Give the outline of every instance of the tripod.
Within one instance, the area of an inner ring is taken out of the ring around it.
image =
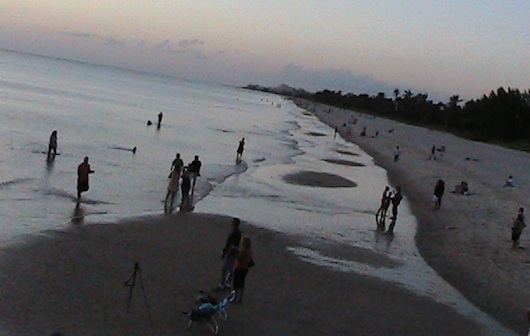
[[[135,262],[134,269],[132,274],[127,281],[124,282],[124,286],[129,288],[129,296],[128,296],[126,312],[129,313],[129,311],[131,304],[133,293],[134,288],[136,284],[137,276],[139,281],[140,287],[141,288],[144,300],[144,304],[146,309],[151,326],[154,328],[146,296],[144,287],[141,273],[141,269],[138,262]]]

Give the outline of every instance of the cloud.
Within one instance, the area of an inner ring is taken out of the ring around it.
[[[184,39],[179,42],[179,47],[184,48],[190,47],[193,46],[198,46],[205,45],[204,41],[201,40],[197,38],[192,38],[194,39]]]
[[[101,42],[108,46],[112,46],[123,47],[127,46],[127,42],[123,40],[119,40],[111,37],[107,37],[95,34],[87,33],[64,32],[60,33],[65,36],[83,39],[87,39],[96,41]]]

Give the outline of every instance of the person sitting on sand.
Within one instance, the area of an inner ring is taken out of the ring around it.
[[[469,194],[469,190],[468,183],[462,180],[460,184],[455,186],[453,191],[451,192],[453,193],[461,195],[467,195]]]
[[[398,147],[397,145],[394,153],[394,162],[398,162],[401,152],[399,145]]]
[[[520,207],[518,210],[517,214],[511,229],[512,231],[512,248],[515,249],[519,248],[519,240],[523,230],[526,227],[524,217],[524,208]]]
[[[363,137],[366,136],[366,127],[363,127],[363,128],[360,135],[361,136]]]
[[[79,202],[81,195],[81,193],[89,190],[89,174],[95,173],[94,172],[91,168],[89,162],[88,164],[89,158],[85,157],[83,161],[78,167],[77,194],[78,202]]]
[[[503,187],[514,187],[513,181],[513,177],[511,174],[506,181]]]

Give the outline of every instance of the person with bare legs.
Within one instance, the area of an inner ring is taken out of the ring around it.
[[[241,303],[243,298],[246,277],[249,269],[253,266],[253,262],[251,248],[251,240],[247,237],[243,237],[241,241],[241,247],[234,264],[233,287],[236,293],[235,302]]]
[[[245,140],[243,137],[240,141],[237,149],[236,162],[241,162],[242,156],[244,150]]]

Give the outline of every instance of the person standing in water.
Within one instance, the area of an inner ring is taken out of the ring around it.
[[[85,157],[83,161],[78,167],[77,192],[78,203],[79,203],[81,195],[81,193],[89,190],[89,174],[95,173],[94,172],[91,168],[89,162],[88,164],[89,158]]]
[[[57,153],[57,130],[55,130],[51,133],[49,141],[48,153],[46,154],[50,155],[53,150],[53,152],[54,157]]]
[[[237,149],[236,161],[239,162],[241,161],[242,155],[244,150],[245,140],[246,139],[242,138],[239,143],[239,145]]]
[[[397,185],[396,190],[396,191],[391,199],[392,207],[392,213],[391,222],[387,231],[388,234],[393,234],[393,231],[397,220],[398,208],[399,205],[403,198],[402,194],[401,193],[401,187]]]
[[[167,213],[171,213],[173,210],[173,206],[176,193],[178,192],[179,186],[180,171],[178,172],[177,173],[175,168],[170,175],[169,181],[168,183],[167,192],[164,205],[164,211]],[[170,203],[168,207],[168,204],[168,199],[170,199]]]
[[[182,179],[181,184],[181,188],[182,198],[180,206],[180,211],[184,211],[188,209],[190,205],[190,201],[189,197],[190,187],[191,181],[190,183],[190,178],[187,167],[184,167],[182,172],[181,179]]]
[[[174,160],[173,161],[171,166],[170,169],[171,172],[169,177],[171,178],[173,174],[178,174],[177,181],[179,176],[180,177],[181,172],[184,165],[183,161],[180,156],[180,153],[177,153]]]
[[[200,170],[202,166],[202,164],[200,160],[199,162],[199,157],[200,156],[196,155],[193,161],[188,165],[188,169],[189,177],[193,182],[191,189],[191,192],[193,195],[197,177],[200,176]]]
[[[161,126],[162,121],[163,117],[163,113],[161,111],[158,115],[158,121],[157,128],[160,128]]]

